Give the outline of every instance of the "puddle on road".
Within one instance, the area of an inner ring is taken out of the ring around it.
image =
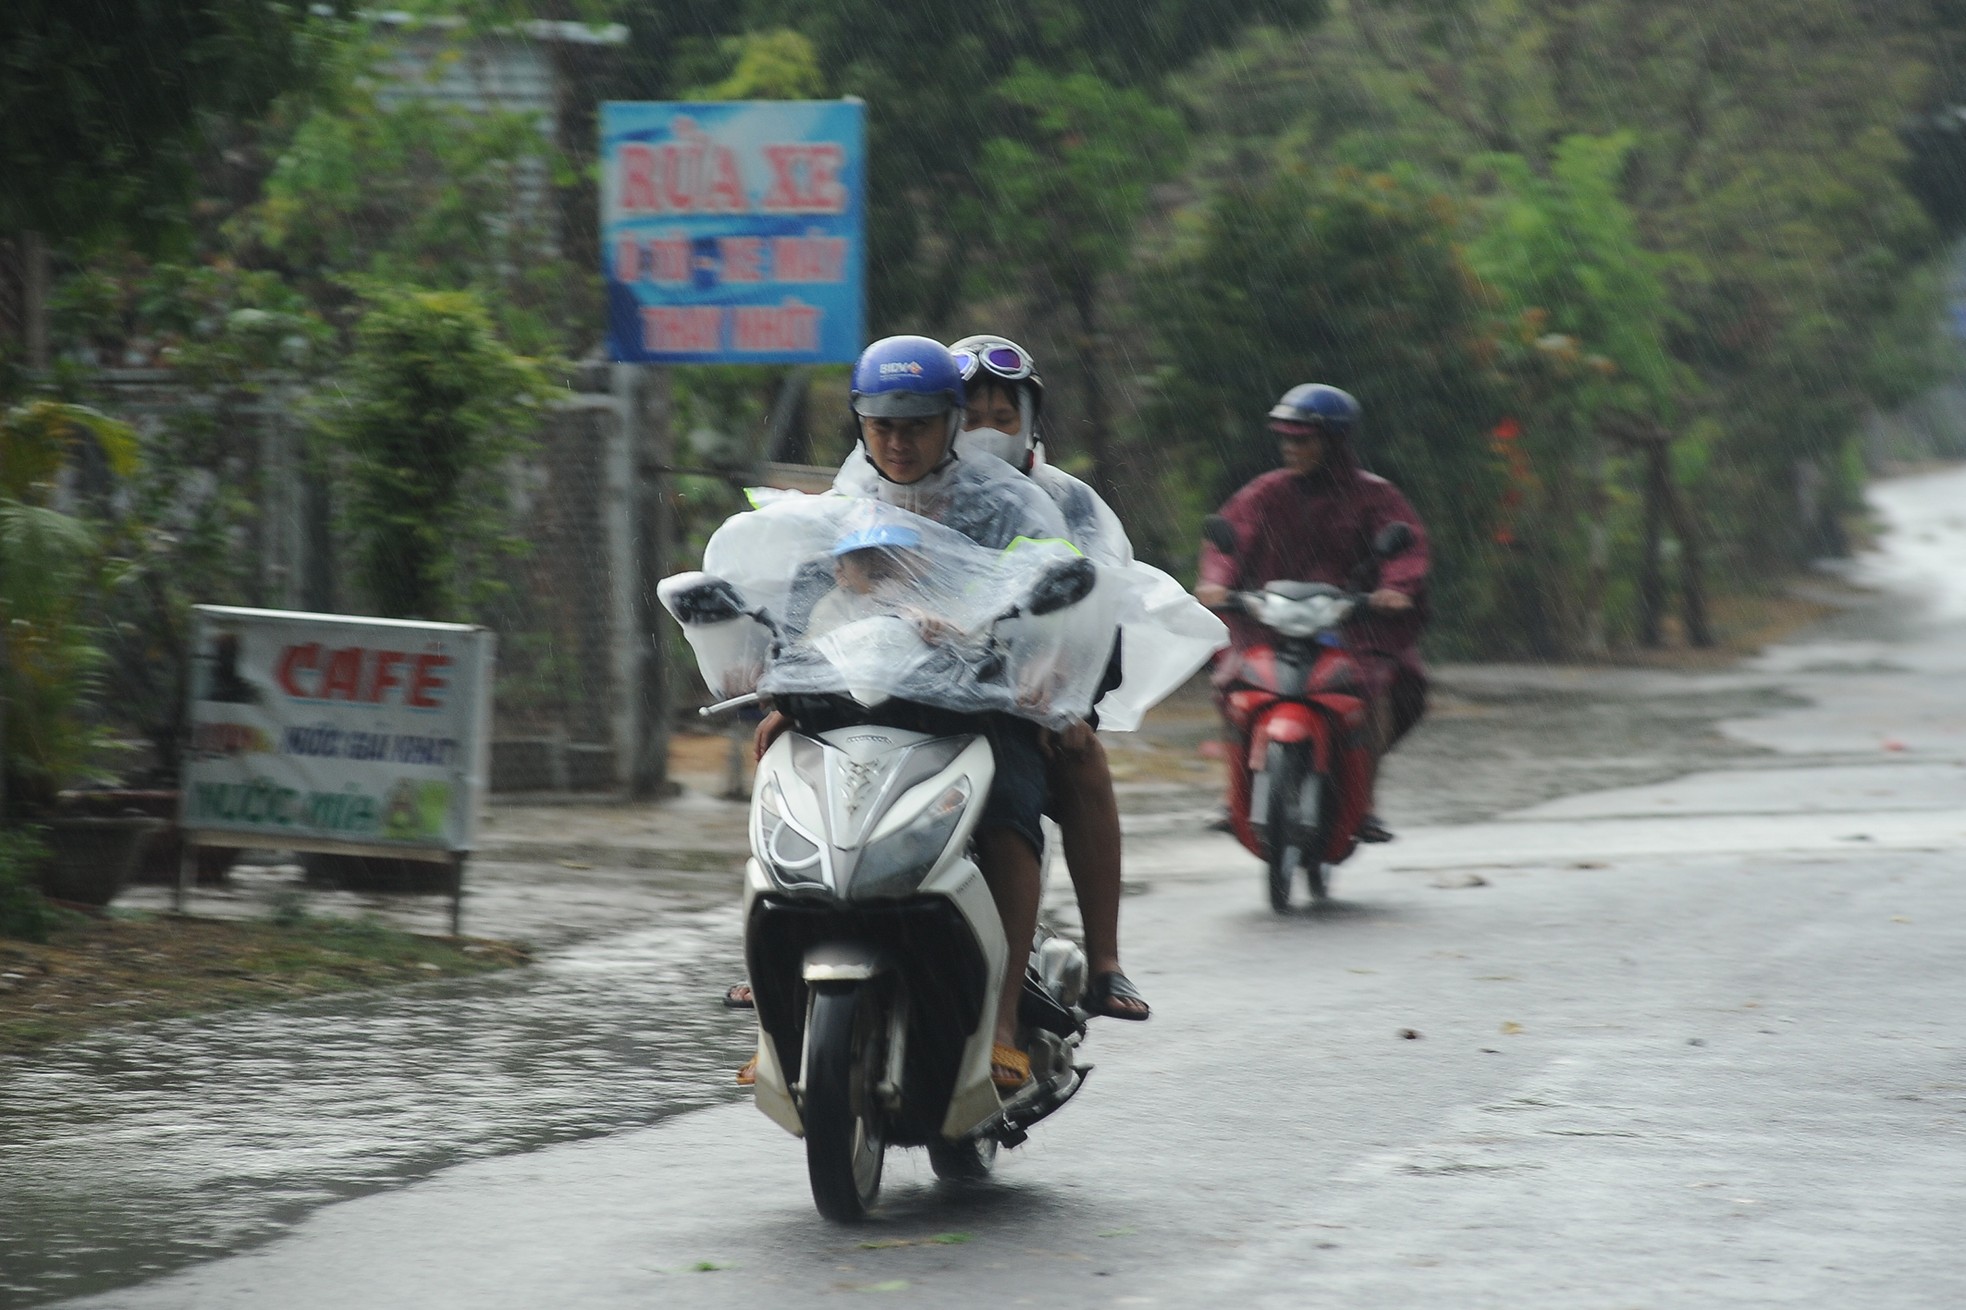
[[[25,1306],[125,1285],[271,1238],[320,1205],[401,1184],[455,1163],[633,1127],[737,1097],[731,1074],[748,1049],[745,1023],[716,1004],[738,957],[738,911],[730,907],[666,918],[663,927],[570,948],[522,971],[366,996],[325,998],[270,1009],[132,1026],[0,1066],[0,1306]]]

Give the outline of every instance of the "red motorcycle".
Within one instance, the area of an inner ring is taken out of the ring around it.
[[[1354,853],[1369,806],[1374,768],[1370,682],[1341,635],[1344,623],[1367,602],[1367,592],[1318,583],[1280,580],[1267,582],[1261,590],[1233,592],[1229,604],[1268,629],[1276,640],[1239,651],[1224,688],[1225,712],[1244,749],[1229,751],[1230,822],[1241,844],[1267,863],[1270,904],[1278,913],[1287,912],[1297,871],[1304,870],[1314,902],[1328,896],[1328,870]],[[1407,550],[1415,539],[1409,524],[1393,523],[1382,529],[1372,544],[1372,566]],[[1233,557],[1238,546],[1229,522],[1213,515],[1203,525],[1203,536],[1220,551]]]

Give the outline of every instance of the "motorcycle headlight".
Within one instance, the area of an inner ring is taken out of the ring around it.
[[[754,843],[755,854],[778,882],[787,885],[820,883],[822,879],[820,867],[820,847],[786,820],[783,794],[776,779],[769,779],[759,794],[758,820]]]
[[[929,806],[916,820],[867,846],[852,875],[850,895],[856,900],[910,895],[944,850],[962,818],[972,792],[967,781],[957,781]]]
[[[1266,596],[1263,607],[1262,621],[1282,635],[1295,638],[1310,637],[1325,629],[1334,627],[1343,621],[1349,611],[1349,602],[1335,596],[1316,596],[1300,600],[1289,600]]]

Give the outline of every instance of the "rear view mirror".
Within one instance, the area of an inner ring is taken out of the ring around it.
[[[1403,553],[1410,549],[1415,543],[1415,534],[1410,525],[1402,521],[1395,521],[1385,525],[1375,536],[1372,543],[1373,554],[1380,559],[1388,559]]]
[[[1233,525],[1222,515],[1210,515],[1202,523],[1202,535],[1205,541],[1226,555],[1234,556],[1238,549],[1238,539]]]
[[[1053,564],[1032,590],[1024,607],[1026,613],[1035,616],[1046,615],[1076,604],[1090,594],[1097,580],[1096,566],[1081,555]]]
[[[694,580],[670,593],[666,598],[667,604],[679,622],[690,626],[726,622],[747,616],[748,612],[736,588],[727,580],[699,573]]]

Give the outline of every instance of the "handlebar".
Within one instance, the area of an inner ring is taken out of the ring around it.
[[[1221,613],[1241,613],[1251,616],[1248,603],[1263,593],[1237,589],[1230,592],[1229,600],[1221,604],[1204,606],[1212,612]],[[1359,609],[1372,610],[1371,593],[1347,589],[1333,586],[1333,591],[1340,597],[1350,601]]]
[[[760,702],[763,698],[760,693],[752,692],[706,706],[700,707],[697,712],[700,718],[710,718],[724,712]]]

